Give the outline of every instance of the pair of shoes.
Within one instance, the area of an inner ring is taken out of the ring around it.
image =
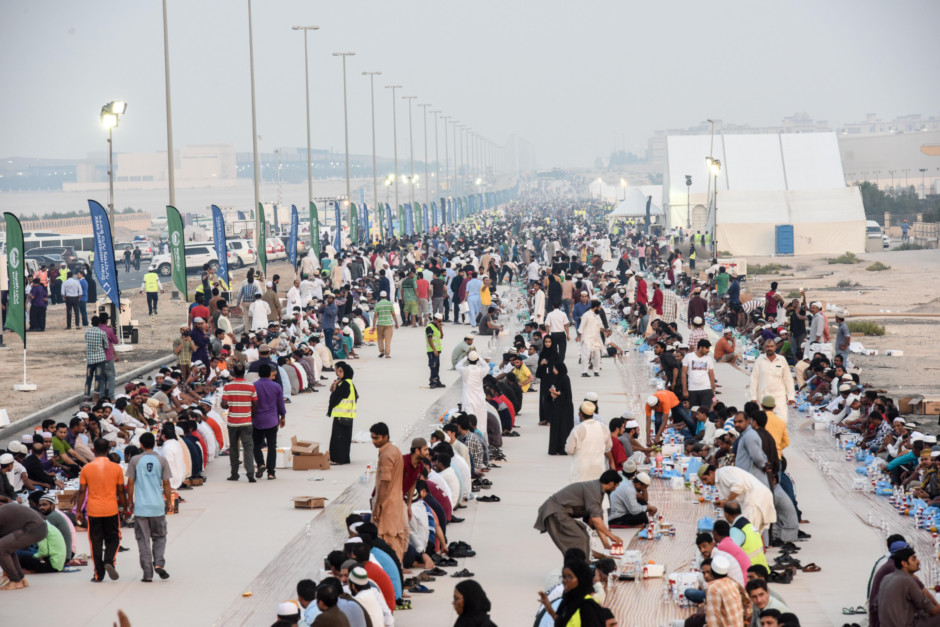
[[[812,537],[811,534],[806,533],[799,529],[798,534],[798,539],[809,539]]]
[[[239,476],[237,475],[230,475],[227,479],[227,480],[232,481],[237,481],[239,480]]]
[[[472,577],[476,575],[465,568],[452,574],[451,577],[457,578]]]
[[[383,352],[378,354],[378,358],[383,358],[385,355],[385,353]]]
[[[600,373],[598,372],[594,372],[594,376],[597,377],[601,376],[600,375]]]
[[[458,565],[457,560],[449,557],[443,558],[438,562],[438,566],[443,567],[453,567]]]
[[[425,570],[419,576],[419,580],[422,575],[426,575],[429,577],[446,576],[448,573],[441,568],[436,565],[433,569]],[[435,581],[432,577],[431,581]]]
[[[419,584],[415,586],[408,589],[408,592],[413,593],[432,593],[435,591],[427,587],[422,584]]]
[[[501,500],[499,496],[493,495],[489,495],[477,498],[476,500],[482,502],[500,502]]]
[[[583,378],[590,378],[590,375],[587,373],[582,373],[581,376]]]
[[[452,515],[452,519],[448,522],[453,523],[461,523],[465,521],[465,518],[460,518]]]
[[[251,483],[256,483],[257,481],[255,477],[250,474],[248,474],[248,482]]]

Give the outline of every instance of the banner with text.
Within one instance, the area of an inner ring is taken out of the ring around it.
[[[168,235],[172,265],[172,276],[174,285],[182,294],[184,301],[188,301],[188,296],[186,274],[185,247],[185,240],[183,220],[179,212],[175,207],[166,205]],[[96,265],[98,256],[96,253]]]
[[[18,217],[7,211],[4,215],[6,226],[6,243],[8,286],[8,298],[6,316],[4,328],[11,330],[21,337],[24,349],[26,348],[26,305],[23,233]]]
[[[298,212],[295,204],[291,206],[290,225],[290,229],[289,233],[287,254],[293,269],[296,271],[297,263],[297,249],[299,222]]]
[[[214,247],[218,260],[218,265],[217,276],[223,280],[226,285],[229,285],[228,259],[227,252],[227,244],[224,219],[220,208],[213,204],[211,207],[213,219],[213,241]]]
[[[95,274],[102,289],[120,312],[120,293],[116,269],[116,261],[113,246],[110,223],[105,208],[99,203],[93,200],[88,200],[91,216],[94,239],[94,268]]]

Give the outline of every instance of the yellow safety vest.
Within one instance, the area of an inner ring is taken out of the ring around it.
[[[742,530],[745,535],[745,541],[741,548],[750,559],[752,565],[760,564],[767,567],[768,565],[764,551],[763,542],[760,535],[757,533],[752,524],[748,523]]]
[[[348,397],[340,401],[334,408],[332,412],[332,418],[343,418],[354,419],[356,416],[356,393],[354,385],[351,380],[347,380],[350,390]]]
[[[145,288],[146,292],[157,292],[159,289],[159,279],[158,275],[154,272],[149,272],[144,276]]]
[[[441,330],[435,325],[432,323],[425,328],[432,330],[432,336],[428,337],[426,335],[426,352],[437,351],[439,354],[442,350],[442,341],[441,343],[442,334]]]

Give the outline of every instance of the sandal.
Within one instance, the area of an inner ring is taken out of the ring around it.
[[[452,574],[451,577],[457,578],[470,577],[476,576],[471,572],[465,568]]]
[[[435,591],[422,584],[417,585],[412,587],[408,589],[408,592],[413,593],[432,593]]]
[[[487,496],[479,497],[475,500],[482,502],[499,502],[502,500],[498,496],[492,495]]]
[[[805,566],[801,567],[804,572],[817,572],[821,571],[821,567],[820,567],[814,563],[810,563]]]
[[[842,608],[842,614],[846,615],[867,614],[867,612],[863,606],[857,606],[855,607]]]

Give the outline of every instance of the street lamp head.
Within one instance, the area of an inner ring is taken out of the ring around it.
[[[102,126],[107,129],[113,128],[118,125],[118,116],[112,113],[109,113],[103,110],[102,111],[100,117],[100,121]]]
[[[332,56],[353,56],[357,53],[353,52],[336,52],[332,53]]]
[[[717,159],[713,159],[711,165],[711,169],[712,173],[716,176],[720,173],[721,169],[721,162]]]
[[[399,89],[403,87],[400,85],[386,85],[385,88],[392,89]]]
[[[372,72],[367,71],[363,71],[362,74],[363,75],[375,76],[380,75],[383,73],[380,71],[370,71]]]
[[[319,30],[319,26],[314,25],[312,26],[304,26],[294,25],[296,26],[292,26],[292,30],[299,31],[301,30],[306,31],[315,30]]]
[[[110,112],[119,115],[123,115],[126,110],[127,103],[123,101],[113,101],[109,103]]]
[[[691,186],[692,182],[692,176],[690,175],[685,175],[685,182],[687,186]]]

